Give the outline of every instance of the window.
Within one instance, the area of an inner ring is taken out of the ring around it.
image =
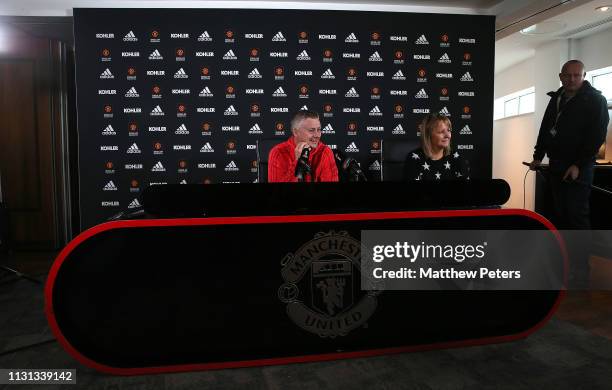
[[[529,88],[506,95],[495,100],[494,105],[494,120],[496,120],[513,116],[525,114],[534,112],[535,108],[535,90],[534,86]]]
[[[603,68],[587,72],[586,79],[591,83],[593,87],[601,91],[606,98],[608,102],[612,102],[612,66]]]

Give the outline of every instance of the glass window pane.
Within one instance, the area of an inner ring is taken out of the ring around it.
[[[494,102],[494,120],[500,119],[504,117],[504,104],[503,99],[496,99]]]
[[[514,98],[505,102],[504,107],[505,118],[506,117],[516,115],[518,114],[518,106],[519,100],[518,98]]]
[[[597,89],[601,91],[608,101],[612,101],[612,73],[608,73],[600,75],[593,77],[593,86]]]
[[[535,93],[529,93],[531,94],[524,95],[519,98],[519,114],[521,114],[530,113],[535,111]]]

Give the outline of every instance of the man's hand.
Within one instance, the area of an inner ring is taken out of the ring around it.
[[[579,168],[575,165],[571,165],[567,170],[563,176],[563,180],[569,180],[573,181],[577,179],[579,175]]]
[[[541,164],[541,160],[536,160],[535,158],[529,165],[530,170],[536,171],[534,170],[537,170],[539,168]]]
[[[297,160],[300,158],[300,157],[304,148],[306,147],[310,148],[309,147],[307,142],[299,142],[296,146],[295,151],[294,149],[296,161]]]

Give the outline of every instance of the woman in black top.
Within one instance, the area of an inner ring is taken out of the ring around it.
[[[404,169],[404,180],[462,180],[469,179],[469,174],[466,163],[457,151],[452,151],[450,143],[452,125],[448,117],[441,114],[428,114],[423,120],[420,126],[421,143],[421,147],[409,153],[406,158]]]

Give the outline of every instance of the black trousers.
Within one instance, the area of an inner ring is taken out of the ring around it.
[[[590,271],[589,262],[591,241],[590,207],[589,203],[594,169],[592,164],[581,168],[578,177],[575,181],[563,181],[562,178],[566,168],[559,168],[551,163],[549,182],[551,186],[555,212],[555,218],[553,222],[562,232],[567,245],[568,254],[570,258],[570,277],[577,279],[587,279]]]

